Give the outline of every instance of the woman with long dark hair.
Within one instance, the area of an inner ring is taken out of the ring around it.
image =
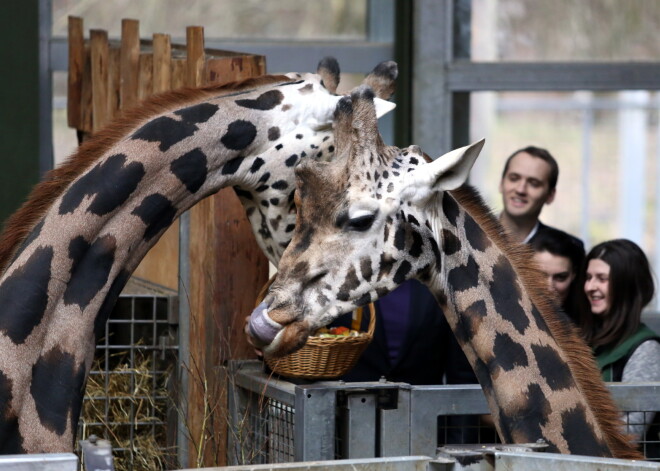
[[[587,341],[593,350],[605,381],[637,382],[642,381],[660,381],[660,337],[641,322],[642,311],[654,297],[654,282],[648,259],[640,247],[631,241],[624,239],[616,239],[601,243],[592,248],[586,257],[586,268],[584,288],[588,305],[580,317],[580,326]],[[654,413],[635,412],[627,414],[628,430],[639,438],[643,437]]]

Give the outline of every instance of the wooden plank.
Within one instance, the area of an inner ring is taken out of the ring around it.
[[[96,132],[106,124],[109,118],[107,90],[108,82],[108,58],[109,54],[108,37],[106,30],[90,30],[91,66],[92,100],[92,132]]]
[[[119,47],[115,47],[111,44],[109,51],[107,96],[108,100],[108,111],[110,119],[114,119],[119,114],[120,106],[120,84],[121,80],[120,73],[120,68],[121,52]]]
[[[231,81],[240,80],[264,74],[266,69],[265,62],[263,56],[255,56],[237,56],[215,57],[207,59],[206,70],[206,79],[207,83],[225,83]]]
[[[152,95],[153,91],[153,57],[152,53],[144,52],[140,54],[138,64],[138,98],[140,101]]]
[[[179,220],[176,220],[167,230],[155,245],[149,251],[135,270],[134,275],[161,285],[174,290],[178,290],[179,268],[178,264],[179,252]]]
[[[202,450],[200,457],[196,455],[198,447],[190,447],[191,454],[188,466],[226,465],[226,391],[218,366],[231,358],[254,358],[254,351],[247,343],[243,330],[245,318],[253,308],[259,290],[268,279],[268,261],[256,243],[244,210],[232,188],[225,188],[194,206],[190,211],[190,286],[189,290],[190,312],[190,352],[189,403],[187,424],[194,438],[205,437],[206,445]]]
[[[254,308],[257,295],[268,279],[269,262],[259,247],[254,237],[251,226],[240,201],[232,188],[226,188],[211,197],[215,200],[214,215],[215,231],[214,256],[210,261],[214,267],[214,278],[212,286],[214,297],[214,305],[217,306],[220,323],[225,329],[225,337],[229,342],[229,348],[221,351],[220,361],[238,358],[254,358],[254,350],[249,345],[243,331],[245,318]]]
[[[212,368],[212,360],[218,348],[213,346],[221,342],[213,314],[215,308],[212,304],[213,296],[207,292],[211,281],[211,273],[205,273],[210,268],[204,265],[204,261],[214,256],[212,252],[213,244],[213,228],[211,217],[214,202],[213,198],[206,198],[190,209],[190,224],[189,235],[190,239],[189,256],[190,264],[189,285],[186,292],[190,305],[189,326],[190,347],[187,358],[182,358],[183,363],[188,365],[188,390],[186,394],[188,405],[186,419],[186,427],[192,439],[189,448],[189,463],[182,463],[183,467],[202,467],[207,450],[199,444],[203,443],[211,448],[216,448],[218,439],[215,432],[208,435],[206,424],[211,417],[215,415],[217,408],[213,394],[216,388],[216,375]],[[214,403],[213,407],[207,406]],[[225,409],[224,405],[219,409]]]
[[[222,84],[234,80],[229,77],[233,77],[231,63],[232,58],[228,57],[215,57],[207,60],[206,69],[206,79],[207,83]]]
[[[242,67],[243,71],[243,76],[245,77],[262,75],[266,73],[266,61],[264,56],[256,55],[252,55],[250,56],[244,56]]]
[[[253,56],[247,56],[248,60],[249,58],[248,65],[249,65],[248,69],[253,76],[257,76],[266,74],[267,68],[266,61],[266,57],[262,55],[251,55]]]
[[[153,93],[159,93],[169,90],[171,86],[171,63],[172,57],[170,36],[166,34],[155,33],[153,37]]]
[[[140,52],[139,33],[139,21],[131,19],[122,19],[122,26],[121,49],[121,69],[120,74],[121,78],[120,91],[120,105],[121,109],[126,109],[135,106],[138,101],[138,64]]]
[[[80,133],[79,141],[83,141],[86,134],[87,135],[92,132],[93,121],[92,114],[93,109],[92,102],[92,91],[91,68],[91,54],[89,44],[85,45],[84,58],[84,68],[81,91],[81,121],[79,129]]]
[[[187,67],[186,86],[193,87],[198,87],[203,85],[205,77],[205,63],[204,40],[204,34],[203,27],[197,26],[188,26],[186,30]]]
[[[67,102],[67,114],[68,126],[76,129],[80,129],[82,124],[82,113],[81,108],[83,75],[84,71],[85,51],[83,28],[83,21],[81,17],[68,16],[68,79]]]
[[[183,88],[186,84],[187,58],[174,58],[171,62],[171,89]]]

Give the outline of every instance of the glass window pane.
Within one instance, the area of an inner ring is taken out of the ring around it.
[[[107,30],[110,37],[120,37],[122,18],[131,18],[140,20],[140,36],[147,39],[154,33],[170,34],[174,38],[185,37],[185,26],[204,26],[206,38],[289,39],[366,39],[366,0],[280,0],[267,2],[260,0],[112,0],[53,0],[53,36],[67,36],[67,17],[71,15],[84,18],[85,31],[91,28]]]
[[[505,160],[515,150],[531,145],[546,148],[559,161],[560,173],[555,201],[543,209],[541,220],[546,224],[560,228],[581,237],[587,248],[608,239],[624,237],[639,243],[650,257],[657,272],[660,265],[660,131],[659,117],[660,92],[624,91],[612,93],[577,92],[573,93],[505,93],[485,92],[472,94],[471,113],[471,140],[486,137],[486,145],[471,175],[471,183],[481,191],[489,205],[499,214],[502,206],[499,184]]]
[[[653,0],[582,0],[578,1],[570,0],[472,0],[472,58],[477,61],[602,61],[606,60],[621,61],[629,60],[640,61],[653,61],[660,57],[660,2]]]

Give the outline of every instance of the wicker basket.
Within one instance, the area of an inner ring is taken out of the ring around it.
[[[375,306],[370,302],[369,307],[369,322],[367,332],[357,336],[335,337],[321,337],[309,336],[306,343],[301,349],[282,357],[276,358],[265,358],[265,362],[274,373],[287,377],[306,379],[333,379],[343,375],[355,366],[360,356],[372,340],[375,327]],[[268,287],[275,278],[272,277],[259,295],[257,305],[261,302]]]

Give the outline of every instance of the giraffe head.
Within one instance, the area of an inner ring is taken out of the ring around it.
[[[293,237],[280,262],[277,279],[262,303],[252,314],[247,329],[254,344],[273,357],[302,346],[310,333],[342,314],[383,296],[407,279],[432,277],[438,263],[437,248],[433,234],[442,229],[429,224],[426,213],[437,211],[441,193],[463,185],[484,141],[448,153],[430,163],[417,145],[402,149],[384,145],[378,132],[373,90],[362,85],[339,101],[335,114],[335,142],[337,147],[335,159],[329,162],[306,161],[296,168],[296,190],[297,222]]]
[[[336,94],[339,81],[339,66],[335,58],[325,58],[319,62],[316,74],[287,74],[294,82],[304,81],[296,87],[306,91],[305,106],[300,107],[302,112],[309,109],[317,109],[316,114],[311,113],[312,120],[300,119],[285,132],[275,138],[268,149],[260,153],[253,165],[249,167],[249,178],[243,178],[233,187],[245,208],[258,243],[263,251],[273,264],[277,265],[284,250],[290,241],[295,224],[295,206],[293,202],[294,182],[293,168],[303,160],[331,160],[335,154],[335,144],[332,128],[333,112],[340,97]],[[394,109],[395,104],[387,101],[394,92],[398,70],[396,62],[386,61],[377,65],[365,78],[363,82],[373,88],[376,95],[377,117],[381,116]],[[278,130],[285,129],[281,125]]]

